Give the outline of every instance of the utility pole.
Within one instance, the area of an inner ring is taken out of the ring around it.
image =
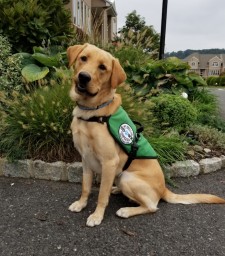
[[[162,9],[161,27],[160,44],[159,59],[163,59],[164,57],[165,43],[166,27],[167,14],[167,10],[168,0],[163,0]]]

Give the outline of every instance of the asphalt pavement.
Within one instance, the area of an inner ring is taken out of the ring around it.
[[[87,208],[80,213],[73,213],[68,211],[68,207],[74,200],[79,198],[82,185],[74,183],[0,177],[0,255],[9,256],[59,256],[63,255],[94,256],[106,255],[113,256],[121,255],[126,256],[179,256],[183,255],[192,256],[221,256],[225,255],[225,205],[208,205],[204,204],[192,205],[176,205],[160,202],[158,212],[151,214],[138,216],[127,219],[122,219],[116,216],[115,212],[121,207],[134,205],[123,195],[111,195],[109,204],[102,224],[93,228],[85,227],[86,219],[95,208],[98,192],[98,186],[94,187]],[[180,178],[174,179],[177,186],[171,190],[181,193],[212,193],[225,198],[225,169],[214,173],[188,178]]]

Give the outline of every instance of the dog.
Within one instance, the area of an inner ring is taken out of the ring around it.
[[[117,87],[126,80],[126,75],[118,60],[109,53],[90,44],[70,46],[67,50],[67,54],[70,67],[73,67],[74,72],[70,94],[71,99],[77,103],[73,111],[73,118],[71,127],[74,144],[82,158],[83,174],[82,191],[80,199],[69,206],[69,210],[73,212],[79,212],[86,207],[92,184],[93,173],[101,174],[101,180],[98,198],[97,206],[95,210],[87,219],[86,226],[93,227],[102,223],[106,206],[108,205],[110,193],[117,193],[121,192],[130,199],[139,205],[136,207],[126,207],[119,209],[116,213],[118,217],[126,218],[141,214],[153,213],[158,210],[157,206],[160,199],[170,203],[192,204],[195,203],[207,203],[224,204],[225,200],[219,197],[208,194],[195,194],[179,195],[172,192],[166,187],[164,175],[157,159],[133,159],[125,170],[123,170],[124,166],[127,162],[129,157],[124,150],[111,135],[109,131],[106,123],[103,119],[114,114],[122,104],[121,96],[115,92]],[[113,186],[115,179],[117,186]]]

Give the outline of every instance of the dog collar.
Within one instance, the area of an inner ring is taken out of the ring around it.
[[[106,102],[105,102],[102,104],[96,107],[90,107],[82,105],[77,102],[77,106],[82,110],[97,110],[103,108],[107,106],[112,102],[114,98],[110,100]]]

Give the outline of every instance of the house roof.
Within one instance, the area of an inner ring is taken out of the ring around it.
[[[114,17],[118,16],[117,15],[115,3],[115,1],[112,2],[108,0],[105,0],[109,5],[110,6],[112,7],[110,9],[112,13],[111,15]]]
[[[105,8],[105,7],[107,8],[107,12],[110,16],[115,17],[117,16],[116,8],[115,4],[116,3],[108,0],[92,0],[91,5],[94,8]]]
[[[96,8],[102,7],[100,8],[105,7],[108,9],[108,14],[109,14],[114,17],[118,16],[117,15],[115,3],[115,0],[114,2],[107,0],[95,0],[97,1],[92,0],[92,7],[98,7]]]
[[[192,57],[194,57],[198,59],[199,61],[199,66],[200,70],[201,68],[203,69],[207,67],[210,60],[211,60],[216,57],[217,57],[222,61],[220,62],[225,62],[225,54],[206,54],[194,53],[190,55],[183,59],[183,61],[187,62],[191,60]]]

